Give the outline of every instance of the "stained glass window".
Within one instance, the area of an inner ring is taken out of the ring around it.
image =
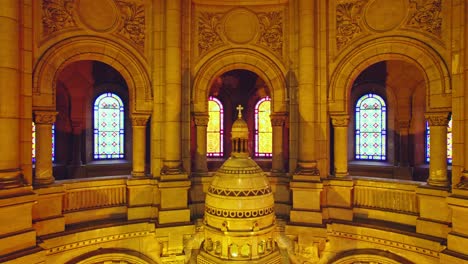
[[[210,96],[208,101],[209,115],[209,120],[207,128],[207,156],[212,157],[223,157],[223,132],[224,134],[223,125],[223,110],[222,103],[216,98]]]
[[[36,159],[36,127],[34,122],[32,122],[32,163],[35,163]],[[52,151],[52,161],[56,160],[55,159],[55,124],[52,124]]]
[[[105,93],[96,98],[94,105],[94,159],[117,159],[124,158],[124,105],[120,97],[113,93]]]
[[[265,97],[258,102],[255,107],[255,156],[260,157],[272,157],[272,129],[270,116],[271,112],[271,101],[269,97]]]
[[[369,93],[359,98],[355,107],[355,137],[356,141],[355,150],[355,158],[359,160],[386,160],[386,104],[382,97],[375,94]]]
[[[450,118],[447,129],[447,162],[448,164],[452,164],[452,119]],[[429,124],[426,120],[426,152],[426,162],[430,162],[430,133]]]

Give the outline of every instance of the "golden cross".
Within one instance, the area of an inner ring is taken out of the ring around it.
[[[235,108],[239,111],[238,115],[238,118],[241,119],[242,117],[242,112],[240,112],[244,109],[240,104]]]

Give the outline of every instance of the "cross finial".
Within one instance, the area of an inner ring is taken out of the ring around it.
[[[238,111],[238,119],[241,119],[242,117],[242,112],[241,112],[244,108],[239,104],[236,108]]]

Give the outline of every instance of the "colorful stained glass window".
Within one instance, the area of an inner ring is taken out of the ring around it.
[[[94,134],[94,159],[119,159],[124,158],[124,105],[120,97],[113,93],[103,93],[94,101],[94,126],[93,130]]]
[[[375,94],[369,93],[359,98],[355,107],[355,125],[356,123],[355,132],[355,158],[359,160],[386,160],[386,104],[382,97]]]
[[[32,162],[35,163],[36,159],[36,127],[34,122],[32,122]],[[55,124],[52,124],[52,161],[56,160],[55,159]]]
[[[223,134],[224,133],[223,126],[223,107],[221,102],[216,98],[210,96],[208,101],[209,115],[209,121],[207,127],[207,156],[212,157],[223,157]]]
[[[448,164],[452,164],[452,119],[450,118],[447,129],[447,162]],[[430,162],[430,131],[428,122],[426,120],[426,162]]]
[[[260,157],[272,157],[272,129],[270,116],[271,112],[271,101],[269,97],[265,97],[258,102],[255,107],[255,156]]]

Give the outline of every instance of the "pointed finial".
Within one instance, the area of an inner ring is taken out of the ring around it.
[[[241,119],[242,117],[242,112],[241,112],[244,108],[239,104],[236,109],[238,110],[238,119]]]

